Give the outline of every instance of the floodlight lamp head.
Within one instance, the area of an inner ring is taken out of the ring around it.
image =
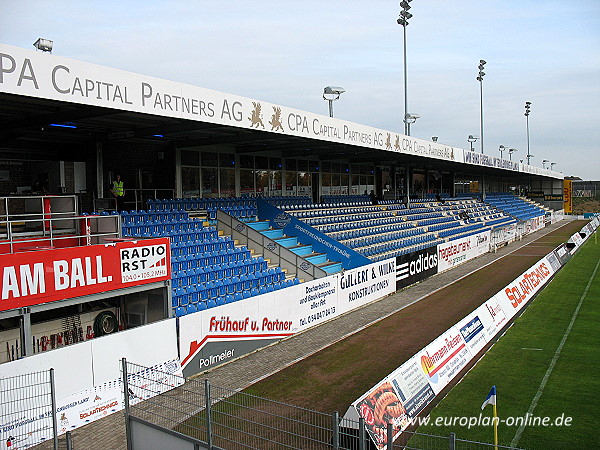
[[[49,52],[51,53],[53,46],[53,41],[48,39],[40,38],[39,38],[32,44],[35,48],[44,52]]]
[[[469,135],[467,139],[469,143],[470,142],[474,142],[480,138],[477,136]]]
[[[405,0],[404,0],[400,2],[400,7],[404,9],[404,10],[408,10],[412,7],[408,4],[410,3]]]
[[[345,92],[345,89],[341,87],[337,86],[326,86],[324,89],[324,94],[331,95],[337,95],[339,96],[340,94]]]
[[[485,65],[487,62],[485,60],[481,59],[480,61],[480,65]]]
[[[420,118],[420,115],[412,113],[406,113],[405,116],[404,121],[407,123],[413,123],[418,119]]]

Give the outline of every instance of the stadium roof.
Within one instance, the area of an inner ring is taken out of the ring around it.
[[[99,140],[146,140],[175,141],[178,148],[194,147],[215,144],[233,144],[238,153],[278,151],[285,157],[317,157],[321,160],[347,159],[351,162],[371,162],[377,164],[409,164],[436,169],[469,171],[469,166],[484,166],[487,173],[510,175],[518,172],[562,179],[562,173],[536,167],[367,126],[270,103],[87,63],[50,54],[0,44],[0,134],[3,144],[3,156],[9,159],[12,153],[26,151],[31,157],[70,149],[76,152],[83,144]]]

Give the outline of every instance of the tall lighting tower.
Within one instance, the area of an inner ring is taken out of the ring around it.
[[[530,163],[530,159],[533,155],[530,154],[529,130],[529,120],[530,108],[531,102],[527,101],[526,103],[525,101],[525,112],[524,114],[526,118],[526,126],[527,148],[527,153],[526,157],[528,166]]]
[[[483,97],[482,82],[485,75],[483,71],[486,61],[481,59],[478,67],[479,71],[476,79],[480,82],[480,133],[481,153],[484,154],[484,139],[483,116]]]
[[[409,135],[410,124],[407,122],[408,112],[407,85],[407,56],[406,45],[407,39],[406,30],[408,23],[408,21],[413,15],[407,11],[412,7],[408,4],[413,0],[402,0],[400,3],[402,10],[396,22],[403,27],[403,51],[404,73],[404,120],[403,118],[404,126],[404,134]]]

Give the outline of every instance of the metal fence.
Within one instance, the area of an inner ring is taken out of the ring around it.
[[[7,378],[0,378],[0,441],[9,448],[26,448],[51,439],[55,450],[58,449],[58,437],[56,417],[53,413],[56,409],[56,404],[54,384],[54,372],[51,368],[49,371],[29,373]]]
[[[206,380],[186,380],[182,377],[148,368],[123,360],[122,364],[125,398],[125,411],[129,448],[135,449],[141,447],[132,444],[131,423],[136,420],[143,421],[146,426],[164,430],[172,435],[186,436],[187,440],[210,449],[338,449],[359,450],[376,448],[367,433],[363,419],[355,421],[340,418],[337,412],[329,414],[307,409],[213,385]],[[458,450],[490,450],[494,445],[458,439],[455,435],[441,436],[405,431],[389,448],[395,449]],[[390,425],[383,443],[392,441],[393,430]],[[510,447],[497,446],[503,449]]]

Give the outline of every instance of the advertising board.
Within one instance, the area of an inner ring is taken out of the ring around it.
[[[169,240],[164,237],[144,240],[129,241],[97,245],[15,253],[0,256],[1,284],[0,311],[15,309],[28,306],[108,291],[130,286],[156,282],[170,279],[170,259]]]
[[[488,252],[490,248],[491,234],[489,230],[484,232],[453,240],[442,244],[438,244],[437,248],[438,256],[438,272],[442,272],[462,263]]]
[[[400,256],[396,258],[396,290],[399,290],[438,273],[438,246],[432,246],[432,247]]]

